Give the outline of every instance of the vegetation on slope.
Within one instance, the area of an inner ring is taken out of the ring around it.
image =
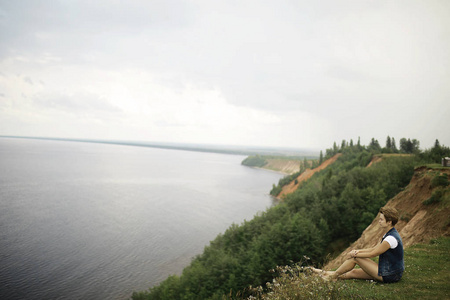
[[[343,143],[345,147],[337,149],[342,154],[337,161],[326,169],[313,175],[310,180],[303,182],[301,188],[285,197],[285,201],[251,220],[239,225],[233,224],[225,233],[220,235],[205,248],[203,254],[195,257],[189,266],[184,269],[181,276],[171,276],[159,285],[147,291],[132,294],[134,299],[221,299],[223,295],[245,290],[249,285],[258,286],[272,280],[273,274],[267,271],[279,265],[286,265],[301,261],[304,256],[310,257],[314,263],[322,263],[330,252],[342,250],[358,237],[366,226],[370,224],[381,206],[408,184],[414,171],[414,167],[419,161],[419,156],[396,156],[388,157],[369,168],[365,168],[375,153],[380,153],[373,147],[366,147],[359,145],[347,145]],[[425,151],[420,159],[428,159]],[[450,148],[443,148],[450,154]]]

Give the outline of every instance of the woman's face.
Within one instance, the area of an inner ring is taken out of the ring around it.
[[[379,221],[380,222],[378,222],[380,226],[380,227],[384,228],[388,227],[391,223],[390,221],[389,224],[386,222],[385,216],[381,213],[380,212]]]

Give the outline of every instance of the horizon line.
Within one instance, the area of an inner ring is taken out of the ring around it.
[[[78,142],[119,145],[132,146],[156,148],[174,150],[180,150],[200,152],[217,153],[237,155],[263,155],[286,156],[311,157],[319,157],[319,155],[312,153],[320,150],[309,148],[280,147],[266,146],[224,145],[214,144],[192,143],[166,142],[142,141],[110,140],[78,138],[43,137],[31,136],[0,135],[3,138],[29,139],[59,141]]]

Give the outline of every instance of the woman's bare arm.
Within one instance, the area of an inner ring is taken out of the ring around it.
[[[375,257],[385,252],[390,248],[390,244],[386,241],[383,241],[382,243],[372,248],[368,249],[355,250],[349,253],[352,257],[367,258]]]

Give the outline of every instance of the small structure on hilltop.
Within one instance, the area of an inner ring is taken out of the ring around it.
[[[442,158],[442,166],[445,167],[450,167],[450,157],[444,157],[446,158]]]

